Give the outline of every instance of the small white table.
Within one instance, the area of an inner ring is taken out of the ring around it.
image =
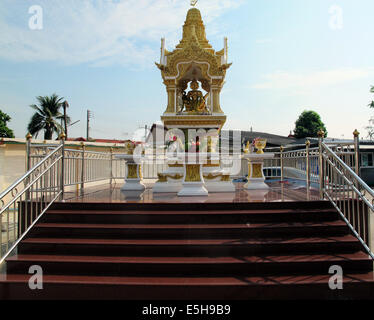
[[[274,153],[265,153],[261,154],[253,153],[243,154],[243,158],[248,160],[248,182],[243,187],[248,190],[265,189],[269,189],[269,186],[265,182],[265,177],[263,173],[263,168],[264,160],[269,159],[274,159]]]
[[[123,191],[145,191],[145,186],[143,183],[142,173],[141,171],[142,157],[138,155],[121,154],[114,156],[118,159],[122,159],[125,160],[126,172],[125,171],[126,176],[124,177],[125,182],[121,189]]]

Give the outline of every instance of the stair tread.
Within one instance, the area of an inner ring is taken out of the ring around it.
[[[239,229],[248,228],[252,229],[261,228],[287,228],[314,227],[327,226],[325,227],[340,226],[345,227],[347,226],[345,222],[341,220],[334,221],[315,223],[311,222],[299,223],[249,223],[245,224],[241,223],[237,224],[102,224],[68,223],[39,223],[34,227],[51,228],[81,228],[88,229],[92,228],[109,229]]]
[[[47,214],[65,214],[100,215],[106,214],[123,215],[193,215],[210,214],[214,215],[218,214],[220,215],[233,214],[237,215],[248,214],[271,214],[296,213],[294,214],[303,213],[311,213],[318,212],[335,213],[337,212],[330,208],[325,209],[307,209],[271,209],[257,210],[253,209],[243,210],[205,210],[183,211],[178,210],[172,211],[159,211],[137,210],[97,210],[62,210],[64,209],[56,210],[48,210]]]
[[[255,256],[247,256],[233,257],[229,256],[225,257],[149,257],[145,256],[139,257],[129,256],[131,257],[123,256],[116,257],[106,256],[80,256],[58,255],[33,255],[21,254],[13,256],[7,259],[7,262],[64,262],[87,263],[126,263],[169,264],[198,264],[202,263],[207,264],[214,264],[219,263],[223,264],[228,263],[235,263],[239,264],[248,263],[260,263],[303,262],[318,262],[327,261],[331,262],[336,261],[351,261],[370,260],[369,255],[361,251],[355,253],[331,255],[327,254],[295,255],[277,255]]]
[[[99,276],[85,276],[43,275],[43,284],[83,284],[106,285],[145,286],[237,286],[266,285],[271,285],[314,284],[327,284],[331,276],[330,274],[324,274],[322,275],[272,276],[260,277],[262,276],[244,277],[121,277]],[[368,282],[373,283],[373,272],[359,274],[344,274],[344,284],[351,283],[361,283]],[[0,275],[0,283],[28,283],[31,275],[21,275],[11,274],[9,275]]]
[[[263,238],[263,239],[256,237],[256,239],[172,239],[174,240],[166,239],[159,240],[153,239],[89,239],[67,238],[28,238],[23,240],[23,243],[34,244],[40,244],[44,243],[49,244],[76,244],[121,245],[182,245],[230,245],[241,245],[272,244],[281,243],[285,244],[290,243],[328,243],[351,242],[358,242],[357,238],[351,235],[344,235],[346,236],[328,237],[310,237],[304,238],[302,237],[289,239],[279,238]]]

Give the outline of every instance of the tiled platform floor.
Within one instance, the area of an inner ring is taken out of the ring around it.
[[[213,202],[217,203],[224,202],[270,202],[293,201],[310,201],[319,200],[319,192],[315,189],[311,189],[308,193],[305,186],[302,182],[292,181],[288,181],[284,183],[277,181],[267,182],[270,187],[268,190],[243,190],[243,183],[235,183],[236,187],[236,192],[232,193],[212,193],[205,197],[178,197],[176,193],[154,194],[152,191],[152,183],[146,183],[147,189],[143,192],[124,192],[120,191],[122,184],[111,185],[107,184],[93,187],[85,188],[82,195],[72,192],[66,194],[65,199],[69,202],[99,202],[110,203],[114,202],[151,203],[162,203],[169,202],[173,203],[206,202]]]

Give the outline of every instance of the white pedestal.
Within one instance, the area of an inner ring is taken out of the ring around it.
[[[143,180],[137,179],[125,179],[125,182],[121,189],[121,191],[144,191],[146,187],[145,186],[142,181]]]
[[[180,197],[199,196],[208,196],[208,190],[204,187],[204,183],[192,183],[184,182],[182,185],[182,190],[178,192],[178,196]]]
[[[242,157],[248,160],[248,170],[249,174],[248,181],[244,186],[244,189],[251,190],[269,189],[269,186],[265,182],[265,177],[263,173],[263,165],[265,159],[270,159],[274,158],[274,153],[269,153],[257,154],[253,153],[251,154],[246,154]]]
[[[204,185],[204,181],[202,173],[202,164],[194,162],[192,164],[187,161],[185,162],[184,167],[185,172],[182,184],[182,189],[178,192],[178,196],[182,197],[195,196],[208,196],[208,191]]]
[[[124,155],[116,155],[116,158],[125,160],[126,171],[125,182],[121,189],[121,191],[144,191],[145,189],[145,185],[144,185],[142,180],[141,165],[141,158],[138,156],[130,155],[126,154]]]

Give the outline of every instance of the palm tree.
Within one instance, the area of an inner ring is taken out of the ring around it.
[[[40,131],[44,130],[44,140],[51,140],[54,133],[59,134],[63,132],[63,128],[59,122],[64,119],[64,115],[60,111],[63,105],[62,101],[64,98],[60,98],[55,93],[51,96],[40,96],[36,98],[38,101],[39,105],[32,104],[30,107],[37,111],[32,117],[28,126],[28,131],[35,137],[37,137]],[[71,118],[67,117],[67,123],[70,123],[70,119]]]
[[[374,101],[372,101],[369,105],[370,108],[374,108]],[[373,93],[374,93],[374,86],[372,86],[370,92]]]

